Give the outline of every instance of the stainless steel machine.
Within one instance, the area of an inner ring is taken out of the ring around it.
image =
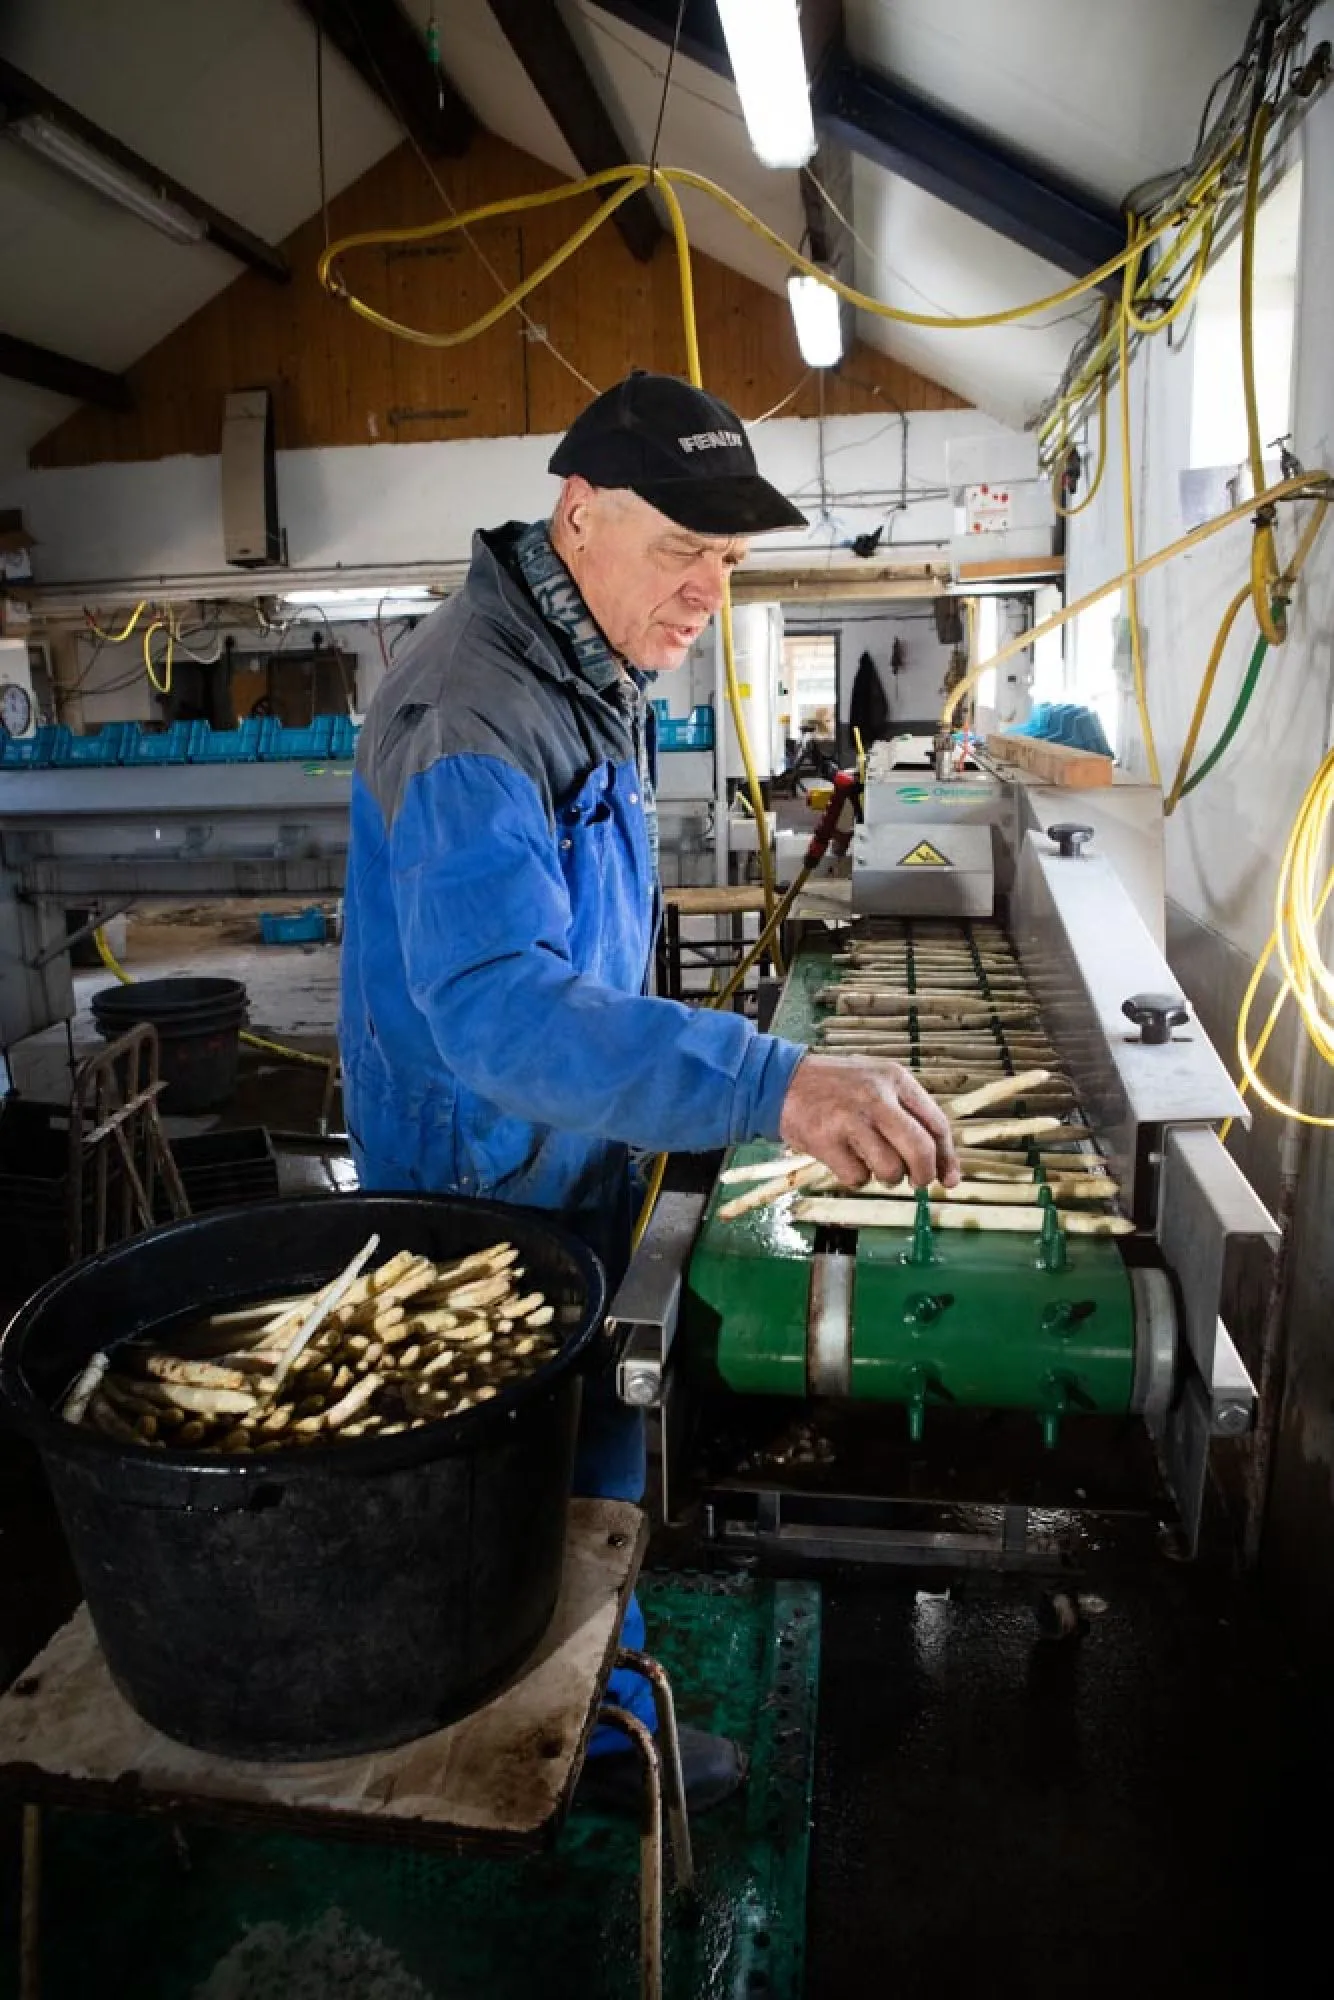
[[[1219,1309],[1226,1258],[1240,1240],[1277,1243],[1277,1227],[1225,1151],[1217,1127],[1247,1112],[1164,960],[1160,799],[1149,787],[1115,784],[1087,793],[1034,785],[995,769],[941,783],[878,746],[869,764],[847,881],[823,886],[822,911],[843,900],[844,921],[807,925],[774,1016],[775,1031],[819,1047],[885,1053],[913,1066],[939,1096],[1044,1065],[1047,1080],[1006,1108],[1025,1127],[1007,1149],[969,1151],[967,1195],[1010,1206],[950,1213],[943,1198],[828,1203],[780,1182],[786,1164],[777,1145],[734,1148],[710,1194],[666,1194],[612,1310],[623,1337],[620,1395],[657,1414],[666,1513],[692,1479],[715,1539],[742,1549],[864,1559],[1019,1563],[1054,1554],[1054,1522],[1078,1517],[1083,1461],[1102,1459],[1104,1505],[1123,1507],[1130,1487],[1170,1489],[1184,1548],[1197,1546],[1212,1441],[1244,1434],[1254,1420],[1255,1391]],[[728,1444],[690,1460],[687,1420],[700,1411]],[[750,1207],[735,1197],[769,1175],[775,1198]]]

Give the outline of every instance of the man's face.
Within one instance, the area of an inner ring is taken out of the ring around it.
[[[554,526],[554,541],[608,642],[631,664],[648,672],[677,669],[722,603],[727,577],[748,551],[745,538],[701,535],[680,527],[633,493],[594,488],[575,476],[566,481]]]

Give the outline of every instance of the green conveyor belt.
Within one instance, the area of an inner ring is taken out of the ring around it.
[[[1090,1412],[1124,1413],[1130,1406],[1134,1375],[1134,1315],[1129,1276],[1116,1240],[1063,1233],[1058,1252],[1044,1255],[1037,1235],[935,1230],[928,1264],[910,1263],[908,1231],[863,1228],[856,1233],[849,1388],[853,1398],[901,1402],[916,1436],[936,1406],[1029,1409],[1054,1443],[1062,1415]],[[715,1187],[690,1265],[685,1329],[691,1361],[704,1378],[744,1394],[806,1396],[812,1251],[822,1247],[850,1248],[854,1240],[845,1232],[832,1243],[791,1218],[792,1198],[723,1223],[716,1212],[737,1187]],[[810,1043],[823,1012],[814,998],[820,988],[859,975],[834,963],[831,944],[802,949],[793,964],[773,1022],[775,1033]],[[781,1146],[761,1143],[735,1148],[728,1165],[779,1156]]]

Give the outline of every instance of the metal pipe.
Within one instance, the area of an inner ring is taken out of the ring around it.
[[[645,1779],[640,1837],[640,1912],[641,2000],[663,2000],[663,1906],[662,1873],[663,1826],[661,1770],[657,1745],[654,1736],[638,1718],[615,1705],[607,1704],[599,1710],[599,1720],[627,1734],[640,1756]],[[25,1993],[20,2000],[30,2000]]]
[[[42,1840],[41,1808],[34,1803],[25,1803],[22,1813],[21,1891],[19,1978],[19,2000],[40,2000],[40,1907]]]
[[[671,1686],[666,1672],[658,1661],[645,1653],[629,1649],[620,1649],[617,1665],[638,1673],[650,1683],[658,1721],[659,1754],[673,1856],[675,1886],[680,1892],[692,1889],[694,1881],[694,1868],[677,1723]]]

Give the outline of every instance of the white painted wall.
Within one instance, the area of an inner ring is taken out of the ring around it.
[[[278,454],[279,513],[288,536],[289,572],[228,571],[223,564],[218,461],[214,456],[0,474],[0,507],[19,507],[38,544],[32,555],[38,584],[67,586],[69,596],[174,588],[244,597],[345,569],[383,577],[458,574],[476,527],[547,512],[557,489],[544,468],[556,441],[551,436],[331,448]],[[814,525],[804,534],[780,534],[756,543],[756,555],[767,562],[780,553],[809,564],[856,563],[849,552],[836,546],[882,521],[899,491],[900,420],[879,414],[828,419],[824,427],[824,498],[821,493],[819,426],[814,420],[774,419],[752,433],[761,470],[807,512]],[[913,413],[909,418],[908,509],[894,515],[893,555],[922,560],[948,543],[953,519],[945,487],[945,444],[950,438],[1003,429],[976,410]]]
[[[1334,662],[1334,530],[1326,530],[1291,610],[1289,644],[1269,657],[1259,691],[1238,737],[1218,769],[1167,823],[1167,880],[1169,897],[1252,958],[1259,955],[1270,931],[1277,861],[1301,797],[1330,739]],[[1140,592],[1152,716],[1166,783],[1174,773],[1208,652],[1222,611],[1246,574],[1251,532],[1246,524],[1225,532],[1146,579]],[[1329,366],[1329,327],[1334,321],[1334,96],[1315,104],[1294,143],[1303,156],[1304,195],[1293,405],[1295,447],[1306,466],[1334,466],[1334,373]],[[1193,348],[1189,337],[1175,352],[1161,336],[1147,345],[1132,372],[1132,430],[1137,533],[1141,553],[1169,543],[1185,531],[1177,478],[1188,463]],[[1115,428],[1112,456],[1097,500],[1070,524],[1068,583],[1072,600],[1122,567],[1121,493]],[[1223,663],[1201,741],[1206,748],[1217,737],[1241,682],[1256,634],[1247,612],[1239,618]],[[1116,606],[1114,599],[1079,622],[1072,647],[1072,680],[1077,697],[1089,693]],[[1123,701],[1121,748],[1132,766],[1144,767],[1133,713]],[[1311,31],[1317,38],[1334,26],[1334,7],[1326,3]],[[1285,551],[1294,543],[1290,510],[1279,531]]]
[[[939,644],[930,604],[890,607],[872,602],[835,604],[822,613],[814,603],[785,604],[785,631],[819,630],[837,632],[840,640],[840,722],[848,723],[852,688],[863,652],[870,652],[889,700],[891,722],[925,719],[937,715],[941,704],[941,686],[952,648]],[[891,669],[891,654],[896,638],[903,644],[904,664],[896,676]]]

